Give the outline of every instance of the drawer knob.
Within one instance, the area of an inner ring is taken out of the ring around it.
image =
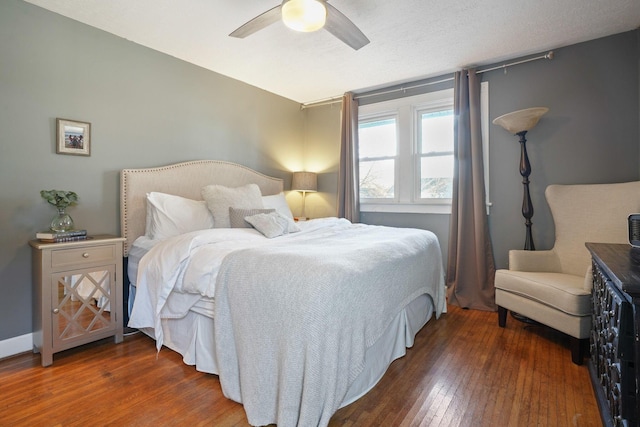
[[[86,253],[86,252],[82,254],[83,258],[89,258],[89,253]]]
[[[53,313],[56,314],[60,313],[59,312],[59,310],[60,309],[57,308],[53,309]]]

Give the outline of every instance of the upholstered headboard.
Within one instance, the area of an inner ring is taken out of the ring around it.
[[[267,176],[249,168],[238,164],[223,161],[209,160],[201,160],[179,163],[160,167],[137,169],[125,169],[121,171],[121,233],[125,238],[124,257],[128,256],[129,250],[135,239],[145,233],[146,217],[146,194],[150,192],[161,192],[180,196],[196,200],[202,200],[201,189],[205,185],[215,184],[224,185],[230,187],[239,187],[253,182],[258,185],[263,195],[273,195],[283,191],[283,180]]]

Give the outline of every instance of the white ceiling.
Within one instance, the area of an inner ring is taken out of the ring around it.
[[[441,75],[466,66],[481,66],[531,54],[545,53],[552,49],[634,29],[640,25],[640,0],[331,0],[331,4],[352,20],[372,42],[356,52],[324,30],[313,33],[295,33],[279,22],[244,39],[230,38],[228,34],[257,15],[279,4],[280,0],[24,0],[36,5],[140,44],[301,103],[308,103],[340,95],[347,91],[358,91]]]

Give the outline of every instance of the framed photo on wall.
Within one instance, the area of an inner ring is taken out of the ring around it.
[[[75,121],[57,118],[57,138],[56,153],[61,154],[68,154],[75,155],[90,156],[91,146],[91,139],[90,132],[91,124],[86,122]]]

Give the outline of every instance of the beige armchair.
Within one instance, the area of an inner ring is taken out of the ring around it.
[[[591,315],[592,311],[591,294],[592,284],[590,255],[585,246],[585,242],[618,243],[628,243],[628,230],[627,219],[629,214],[640,212],[640,181],[611,184],[567,185],[551,185],[544,191],[555,223],[555,242],[552,249],[536,251],[513,250],[509,251],[509,269],[497,270],[495,277],[496,299],[499,315],[499,326],[506,327],[507,310],[509,310],[569,335],[573,363],[582,364],[591,329]]]

